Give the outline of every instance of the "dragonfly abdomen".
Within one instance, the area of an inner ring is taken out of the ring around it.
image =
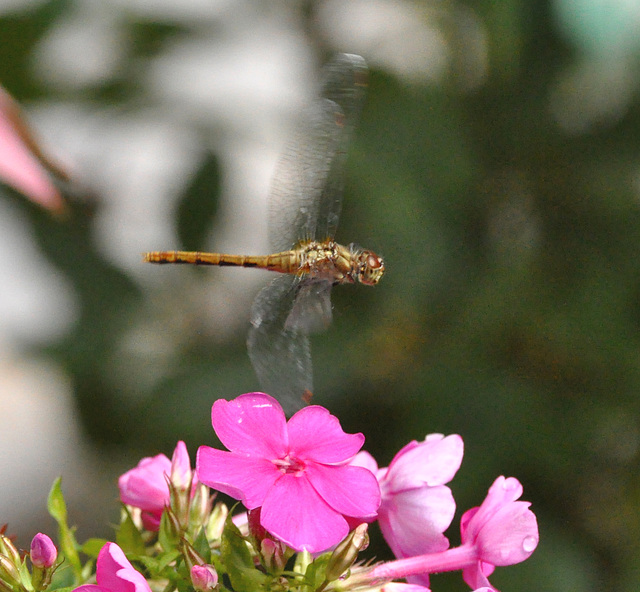
[[[285,273],[291,273],[297,271],[297,257],[295,252],[289,251],[263,256],[251,256],[216,253],[181,251],[156,251],[146,253],[142,256],[145,262],[161,264],[181,264],[226,266],[258,268]]]

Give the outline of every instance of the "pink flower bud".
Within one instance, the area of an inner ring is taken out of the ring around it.
[[[48,568],[54,565],[57,558],[57,550],[53,542],[46,534],[39,533],[34,536],[31,542],[30,551],[30,558],[33,565],[39,568]]]
[[[218,575],[215,569],[212,565],[194,565],[191,569],[191,578],[194,588],[202,592],[207,592],[212,590],[218,584]]]

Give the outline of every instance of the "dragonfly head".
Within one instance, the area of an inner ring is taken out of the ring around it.
[[[354,276],[359,282],[365,285],[376,285],[379,281],[384,273],[384,264],[383,259],[371,251],[367,250],[359,250],[356,255],[355,260],[355,271]]]

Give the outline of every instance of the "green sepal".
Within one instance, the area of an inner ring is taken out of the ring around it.
[[[129,512],[126,512],[126,516],[117,529],[116,534],[115,541],[125,553],[125,554],[139,556],[145,554],[145,547],[142,535],[133,521]]]
[[[270,578],[256,569],[246,540],[241,534],[239,530],[233,523],[230,514],[225,523],[221,541],[221,559],[235,592],[257,592],[264,589]]]
[[[33,592],[34,588],[32,577],[27,566],[27,561],[25,556],[18,566],[18,570],[20,577],[20,581],[23,587],[29,592]],[[35,573],[35,567],[34,570]]]
[[[192,545],[196,552],[204,559],[205,563],[210,564],[211,562],[211,549],[204,528],[201,528],[196,537]]]
[[[47,508],[49,513],[58,524],[59,532],[59,541],[60,549],[73,569],[77,579],[81,582],[82,567],[78,553],[78,544],[74,535],[73,529],[70,529],[67,523],[67,510],[61,487],[61,478],[59,477],[54,482],[50,491],[47,502]]]
[[[171,519],[170,513],[166,508],[162,515],[158,535],[158,541],[163,549],[166,551],[172,551],[177,547],[179,540],[179,535],[175,524]]]

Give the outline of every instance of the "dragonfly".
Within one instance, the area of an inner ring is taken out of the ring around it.
[[[345,247],[334,240],[341,211],[346,150],[364,101],[367,85],[368,70],[364,58],[351,54],[339,54],[324,66],[320,95],[302,114],[301,124],[278,161],[268,201],[268,229],[271,254],[260,256],[178,251],[156,251],[143,254],[146,262],[161,264],[186,264],[262,268],[280,274],[258,293],[252,306],[247,344],[249,357],[263,390],[277,398],[289,416],[308,402],[313,391],[313,377],[310,347],[310,334],[328,328],[332,317],[330,294],[333,286],[340,284],[377,285],[385,270],[384,261],[380,256],[353,243]]]

